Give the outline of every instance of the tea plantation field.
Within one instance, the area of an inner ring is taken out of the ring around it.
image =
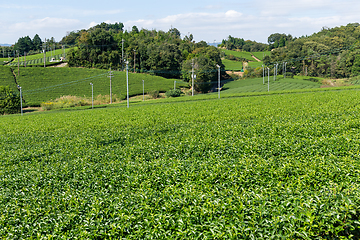
[[[332,239],[349,238],[358,239],[360,235],[360,103],[360,90],[322,92],[235,98],[136,106],[129,108],[110,108],[89,110],[54,112],[0,117],[0,239],[6,239],[245,239]]]
[[[298,76],[293,77],[295,78],[288,78],[284,79],[282,75],[278,75],[275,82],[273,76],[270,76],[269,86],[269,90],[272,91],[290,90],[299,89],[303,89],[320,88],[321,84],[321,78],[310,78],[313,79],[318,79],[318,82],[310,81],[308,77]],[[263,84],[263,77],[260,78],[256,78],[232,81],[224,84],[222,93],[227,94],[237,93],[252,92],[268,92],[268,77],[265,77],[264,80],[265,84]]]
[[[20,75],[17,79],[18,84],[23,87],[23,95],[27,105],[39,105],[43,102],[55,99],[62,96],[73,95],[71,96],[91,97],[91,88],[90,83],[94,83],[94,96],[100,95],[110,95],[110,84],[109,71],[96,69],[72,68],[39,68],[34,67],[30,68],[20,68]],[[129,73],[129,96],[143,94],[143,85],[142,80],[144,80],[145,93],[156,90],[161,91],[166,91],[174,88],[174,79],[168,79],[157,76],[153,76],[148,74],[139,74]],[[113,71],[112,84],[112,93],[117,95],[124,99],[126,95],[126,72]],[[187,84],[177,80],[177,87],[184,86]]]

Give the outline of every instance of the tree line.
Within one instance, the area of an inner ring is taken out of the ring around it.
[[[83,67],[109,69],[124,69],[127,63],[130,71],[135,71],[141,73],[149,73],[169,78],[180,78],[190,82],[192,67],[196,75],[195,86],[195,90],[202,92],[208,92],[212,87],[211,82],[217,81],[217,65],[224,69],[220,56],[220,52],[215,46],[209,46],[205,41],[197,42],[193,41],[193,35],[186,36],[182,39],[178,29],[172,27],[168,32],[162,31],[142,29],[140,30],[134,25],[130,31],[123,31],[123,23],[108,24],[104,22],[87,30],[82,30],[70,33],[62,39],[62,43],[67,44],[75,44],[77,47],[69,51],[67,55],[68,65],[74,67]]]
[[[271,55],[264,58],[264,63],[269,66],[277,62],[288,62],[289,69],[293,71],[294,74],[301,74],[311,76],[339,78],[346,78],[359,75],[360,73],[360,47],[359,43],[360,35],[360,23],[351,23],[343,26],[332,28],[323,27],[320,31],[309,36],[297,38],[288,39],[283,47],[279,47],[272,50]]]

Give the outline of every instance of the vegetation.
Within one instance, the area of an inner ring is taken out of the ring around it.
[[[7,114],[12,114],[20,112],[20,97],[18,92],[11,89],[7,86],[6,87],[2,86],[0,86],[0,115]]]
[[[229,35],[228,39],[226,40],[222,40],[222,43],[218,46],[224,48],[225,48],[228,50],[235,50],[237,49],[242,51],[251,52],[259,52],[264,51],[268,49],[268,45],[261,43],[257,43],[256,41],[246,40],[246,41],[242,38],[235,38]]]
[[[174,90],[170,90],[165,93],[166,97],[180,97],[182,93],[183,92],[179,89],[172,89]]]
[[[109,71],[97,69],[71,68],[20,68],[20,76],[17,77],[18,84],[22,86],[24,99],[27,105],[34,106],[40,106],[41,102],[46,102],[60,97],[65,96],[91,97],[91,88],[90,83],[94,83],[94,96],[100,95],[110,95],[110,86]],[[145,91],[148,92],[155,90],[163,92],[173,88],[175,79],[166,79],[158,76],[154,76],[147,74],[139,74],[129,73],[129,95],[132,96],[143,93],[143,84],[142,80],[144,80]],[[126,97],[126,72],[113,71],[112,84],[112,94],[116,94],[121,100]],[[188,84],[177,79],[177,87],[187,86]]]
[[[225,68],[225,70],[236,71],[241,71],[243,68],[243,64],[242,62],[234,61],[226,59],[223,59],[222,62],[224,64]]]
[[[10,67],[4,66],[0,66],[0,86],[6,86],[10,87],[11,90],[17,90],[17,84],[16,84],[14,75],[13,71]]]
[[[270,57],[264,58],[264,63],[269,64],[276,62],[288,62],[287,68],[292,70],[296,74],[300,74],[310,76],[314,76],[338,78],[346,78],[359,75],[360,71],[360,59],[358,56],[360,52],[358,42],[360,34],[360,25],[357,23],[352,23],[345,26],[337,27],[330,29],[325,27],[319,32],[307,37],[295,38],[291,41],[287,42],[286,48],[278,48],[273,51]]]
[[[269,91],[279,91],[299,89],[303,89],[320,88],[321,84],[321,79],[319,79],[315,82],[302,77],[288,78],[284,79],[283,76],[279,75],[275,82],[273,76],[270,77],[269,86]],[[263,84],[263,77],[259,78],[251,78],[242,80],[232,81],[228,82],[224,84],[222,93],[227,94],[233,93],[256,92],[268,92],[268,77],[265,77],[264,80],[265,84]]]
[[[138,239],[153,238],[208,238],[269,239],[273,238],[296,239],[323,239],[358,238],[360,234],[359,214],[360,210],[360,168],[358,139],[360,132],[358,120],[359,105],[354,104],[360,97],[360,91],[345,91],[235,98],[210,101],[184,102],[180,104],[154,104],[129,108],[112,108],[3,117],[0,122],[0,175],[0,238],[74,238],[116,238]]]
[[[124,69],[127,60],[130,71],[135,71],[141,73],[149,73],[168,78],[179,78],[185,76],[185,80],[189,81],[189,72],[192,60],[195,60],[195,69],[198,73],[195,82],[197,90],[203,92],[207,92],[210,88],[208,83],[213,80],[212,74],[203,74],[202,71],[210,69],[217,69],[216,65],[223,67],[220,57],[220,53],[218,49],[203,42],[196,43],[192,41],[192,35],[180,39],[180,33],[176,28],[172,28],[167,32],[143,29],[139,31],[135,25],[131,32],[123,31],[121,24],[116,27],[111,24],[102,23],[88,30],[85,30],[71,35],[78,35],[75,40],[77,48],[69,51],[68,60],[69,66],[105,69]],[[124,51],[123,60],[122,62],[122,51]]]

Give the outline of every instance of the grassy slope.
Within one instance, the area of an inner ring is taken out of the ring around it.
[[[240,71],[243,67],[243,66],[242,62],[227,60],[229,59],[223,59],[222,62],[225,66],[225,70],[236,71]]]
[[[11,68],[6,66],[0,66],[0,86],[9,86],[10,88],[14,90],[17,89],[13,74]]]
[[[36,105],[48,100],[57,98],[65,95],[82,96],[91,97],[91,89],[90,82],[94,84],[94,95],[110,95],[110,80],[108,76],[108,71],[96,69],[72,68],[21,68],[20,73],[20,77],[18,77],[18,83],[22,86],[26,103],[32,105]],[[145,80],[145,92],[156,90],[161,91],[166,91],[173,88],[174,84],[174,79],[166,79],[161,77],[144,74],[137,74],[129,73],[129,95],[135,95],[142,94],[142,80]],[[126,92],[126,76],[125,72],[113,72],[114,75],[112,79],[112,93],[125,98]],[[177,80],[177,87],[185,85],[178,80]]]
[[[263,62],[259,62],[255,60],[252,56],[253,53],[258,59],[262,60],[263,56],[268,55],[271,53],[269,51],[265,52],[255,52],[251,53],[247,52],[241,52],[229,50],[221,49],[219,50],[222,51],[229,55],[231,54],[237,57],[244,58],[248,60],[249,61],[248,63],[250,67],[254,68],[261,67],[263,64]],[[223,60],[223,62],[226,68],[226,70],[238,70],[238,63],[235,61],[227,60]]]
[[[225,52],[226,55],[230,55],[231,54],[235,56],[235,57],[244,58],[250,61],[254,61],[256,60],[252,57],[251,53],[243,51],[239,52],[240,51],[235,51],[223,49],[220,49],[220,51]]]
[[[262,59],[266,56],[270,56],[271,55],[271,51],[266,51],[264,52],[252,52],[252,54],[256,57],[261,60],[264,60]]]
[[[68,112],[61,112],[23,116],[10,116],[0,117],[0,227],[0,238],[40,238],[39,234],[44,238],[111,238],[117,239],[172,238],[191,239],[201,237],[211,239],[233,238],[238,239],[308,239],[324,238],[337,239],[341,235],[359,234],[358,218],[360,211],[360,164],[358,155],[360,151],[359,104],[354,104],[360,97],[360,91],[344,91],[225,99],[221,100],[139,106],[128,109],[118,108]]]

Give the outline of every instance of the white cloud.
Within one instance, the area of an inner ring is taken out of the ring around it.
[[[80,21],[76,19],[69,19],[55,18],[45,17],[47,18],[40,19],[36,19],[28,22],[24,22],[16,23],[10,26],[10,29],[14,29],[14,31],[38,30],[45,29],[64,29],[71,27],[80,23]]]
[[[53,18],[47,17],[40,19],[36,19],[26,22],[21,22],[10,24],[0,24],[0,30],[2,33],[3,41],[7,43],[14,43],[18,38],[26,36],[30,36],[32,38],[35,34],[39,34],[40,37],[45,38],[54,37],[59,42],[63,36],[64,37],[68,31],[76,30],[81,29],[82,24],[79,20],[75,19]],[[12,40],[6,40],[10,38]]]
[[[205,12],[196,12],[172,15],[167,16],[163,18],[141,19],[134,21],[128,21],[124,23],[127,28],[135,25],[140,28],[153,29],[160,29],[166,31],[172,26],[179,29],[183,33],[192,33],[196,41],[204,40],[212,42],[216,38],[218,42],[226,38],[230,35],[260,42],[267,42],[267,37],[271,34],[276,32],[290,34],[295,37],[299,37],[303,35],[309,35],[315,32],[320,31],[323,26],[333,27],[347,24],[347,23],[359,21],[357,14],[346,14],[348,15],[335,14],[326,16],[314,13],[297,12],[302,16],[287,14],[278,14],[283,10],[273,11],[264,11],[250,14],[237,11],[231,10],[213,13]],[[308,4],[314,6],[321,8],[325,4],[325,0],[316,1],[304,0],[300,0],[291,7],[288,1],[283,1],[286,7],[295,9],[298,7],[303,7]]]

